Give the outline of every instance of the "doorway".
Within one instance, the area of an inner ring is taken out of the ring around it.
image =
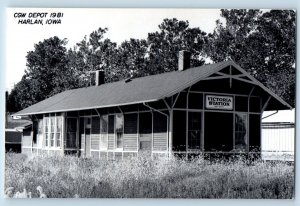
[[[211,112],[205,112],[205,116],[204,147],[205,151],[209,151],[216,152],[218,151],[225,152],[231,151],[233,148],[233,113]]]

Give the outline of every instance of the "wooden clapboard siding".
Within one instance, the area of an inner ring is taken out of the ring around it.
[[[124,145],[123,147],[124,151],[137,151],[138,149],[137,138],[137,134],[124,134],[124,141],[123,145]]]
[[[91,136],[91,149],[94,150],[99,150],[100,135],[101,134],[94,134],[92,135]]]
[[[165,133],[154,133],[153,136],[153,151],[165,151],[169,148],[168,147],[167,133],[163,132]]]
[[[112,150],[115,149],[115,135],[113,134],[108,134],[108,150]]]

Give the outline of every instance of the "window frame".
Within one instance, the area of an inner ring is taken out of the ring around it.
[[[63,128],[62,130],[63,124],[63,118],[61,115],[57,115],[56,112],[54,115],[48,114],[47,114],[43,116],[42,127],[44,143],[44,147],[50,149],[58,149],[62,148],[62,138]],[[59,133],[58,130],[58,123],[57,123],[59,118],[61,119],[60,124],[61,131]],[[58,139],[60,142],[59,146],[58,144]],[[42,134],[40,133],[39,133],[37,134]]]

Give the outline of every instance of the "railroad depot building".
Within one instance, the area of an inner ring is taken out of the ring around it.
[[[261,119],[263,111],[291,109],[291,106],[259,82],[233,61],[227,61],[193,68],[189,68],[189,53],[182,50],[179,54],[178,70],[176,71],[104,84],[104,72],[97,70],[96,81],[96,86],[69,90],[48,98],[21,111],[15,115],[30,115],[33,121],[32,127],[24,129],[22,140],[22,153],[76,154],[86,157],[96,157],[102,159],[120,159],[145,153],[151,157],[173,155],[188,156],[188,154],[207,153],[248,153],[252,151],[259,152],[261,145]]]

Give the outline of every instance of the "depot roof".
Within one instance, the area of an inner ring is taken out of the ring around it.
[[[223,69],[229,66],[232,66],[240,72],[247,76],[251,84],[259,86],[262,89],[270,96],[270,103],[266,110],[288,109],[292,109],[292,107],[278,96],[271,91],[244,70],[234,62],[232,60],[213,64],[209,64],[198,67],[190,68],[183,71],[177,71],[131,79],[131,81],[121,81],[83,88],[68,90],[53,96],[20,111],[15,114],[18,115],[27,115],[56,112],[75,111],[89,109],[110,107],[157,101],[167,97],[169,97],[181,91]]]

